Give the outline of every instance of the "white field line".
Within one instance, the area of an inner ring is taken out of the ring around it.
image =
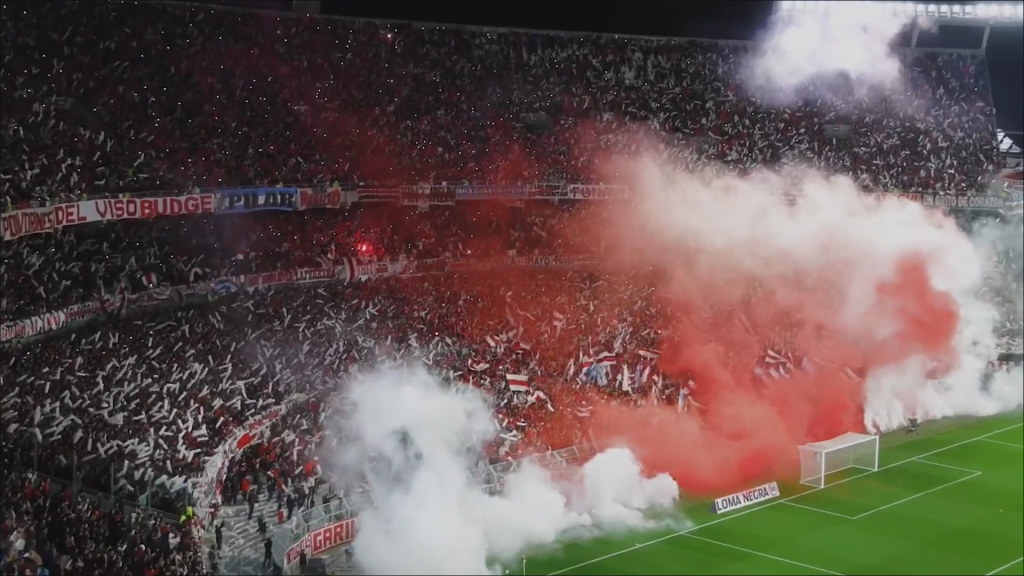
[[[814,488],[808,491],[782,499],[772,501],[764,505],[737,512],[700,525],[626,548],[613,553],[608,554],[553,572],[548,576],[555,576],[571,571],[658,543],[669,539],[688,534],[694,531],[739,517],[781,503],[788,502],[807,494],[823,489],[824,488]],[[880,471],[964,445],[998,434],[1024,426],[1024,422],[973,438],[952,444],[948,446],[917,456],[878,468],[878,470],[840,480],[826,487],[833,486]]]
[[[784,501],[783,503],[790,506],[807,510],[813,511],[819,513],[830,515],[842,518],[849,520],[854,520],[855,517],[831,511],[803,505],[795,503],[791,501]]]
[[[920,497],[974,478],[980,475],[980,471],[968,476],[949,482],[939,486],[902,499],[866,512],[854,517],[855,521],[875,513],[898,505]]]
[[[1024,445],[1016,444],[1014,443],[995,440],[988,439],[984,439],[984,441],[989,443],[1012,447],[1017,448],[1024,448]]]
[[[836,572],[806,564],[771,555],[729,544],[689,534],[685,534],[686,537],[710,543],[728,548],[750,554],[766,558],[788,564],[805,568],[827,574],[838,576],[843,576]]]
[[[980,471],[959,467],[941,463],[929,461],[918,458],[917,461],[921,463],[945,468],[959,471],[975,475],[982,473]]]
[[[784,502],[788,505],[816,512],[844,518],[851,520],[856,520],[884,509],[889,508],[927,494],[972,478],[982,474],[978,471],[950,465],[923,460],[919,457],[912,460],[920,463],[965,472],[968,476],[946,483],[942,485],[866,512],[855,516],[849,516],[824,509],[815,507],[796,504],[793,502]],[[867,475],[861,474],[855,477]]]
[[[1024,557],[1022,557],[1009,563],[986,574],[986,576],[993,576],[1015,565],[1024,561]]]

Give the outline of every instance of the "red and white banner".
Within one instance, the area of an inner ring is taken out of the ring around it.
[[[28,208],[0,215],[3,240],[11,240],[28,235],[54,231],[65,226],[128,219],[146,219],[161,216],[178,216],[216,213],[216,195],[211,193],[176,196],[89,200],[40,208]],[[455,200],[510,199],[521,202],[525,199],[586,200],[628,199],[632,193],[628,187],[612,185],[543,184],[530,186],[425,186],[431,198],[428,204],[449,204]],[[346,191],[336,187],[324,190],[313,187],[295,187],[294,210],[338,209],[354,201],[402,201],[402,188],[419,189],[418,185],[401,187],[369,187]],[[867,194],[877,201],[910,200],[929,206],[964,209],[1000,209],[1018,201],[997,196],[977,195],[952,195],[893,191]],[[1019,170],[1011,173],[1011,179],[1005,179],[1019,193]],[[449,191],[452,198],[445,196]]]
[[[530,388],[528,384],[528,376],[525,375],[511,374],[506,374],[507,385],[512,392],[528,392]]]
[[[594,264],[599,262],[599,257],[595,255],[538,255],[534,256],[510,256],[475,259],[464,259],[451,261],[448,268],[454,272],[474,270],[481,270],[511,268],[564,268],[568,267]]]
[[[202,476],[195,480],[196,484],[194,492],[198,508],[207,509],[219,499],[223,486],[223,481],[227,465],[239,452],[256,439],[275,421],[287,412],[292,406],[308,400],[308,396],[301,394],[295,394],[264,414],[256,417],[238,427],[228,439],[207,459]]]
[[[880,192],[868,194],[870,198],[878,202],[903,201],[912,201],[928,207],[956,209],[1003,209],[1007,204],[1007,200],[999,196],[981,195],[960,195],[900,192]]]
[[[341,207],[344,202],[344,192],[339,188],[335,187],[322,192],[317,192],[313,188],[299,187],[297,191],[295,210],[326,209],[337,209]]]
[[[31,318],[7,322],[0,325],[0,342],[21,338],[25,338],[34,336],[63,328],[73,322],[91,319],[103,310],[97,302],[88,302],[82,304],[74,305],[57,311],[47,312]]]
[[[64,225],[131,219],[147,219],[165,216],[177,216],[211,214],[215,213],[215,200],[213,194],[198,194],[185,196],[146,198],[128,198],[89,200],[77,203],[76,213],[68,213]]]
[[[10,240],[27,235],[46,232],[51,232],[64,226],[129,219],[146,219],[164,216],[177,216],[207,214],[212,214],[215,210],[214,196],[210,193],[182,196],[142,198],[122,198],[91,200],[57,205],[49,207],[20,210],[1,215],[3,240]]]
[[[905,200],[916,202],[921,202],[922,198],[922,195],[918,193],[906,193],[902,192],[890,193],[873,193],[869,194],[870,198],[877,202],[883,202]]]
[[[400,199],[402,194],[401,187],[370,187],[368,188],[361,188],[356,192],[358,200],[364,202],[397,201]]]
[[[286,550],[283,568],[287,569],[299,561],[301,552],[305,549],[308,559],[337,547],[351,543],[355,539],[356,531],[356,519],[352,518],[335,522],[311,532]]]
[[[335,279],[336,272],[334,268],[307,268],[301,269],[279,271],[247,275],[238,277],[240,286],[251,289],[268,287],[277,285],[315,282]]]
[[[355,274],[356,264],[354,258],[344,257],[339,259],[335,262],[334,275],[335,279],[345,282],[353,282],[356,278]]]
[[[29,235],[49,232],[53,232],[55,228],[53,207],[20,210],[0,215],[0,227],[2,227],[2,236],[4,240],[10,240]]]
[[[364,280],[372,278],[398,276],[402,274],[408,266],[410,262],[402,261],[357,262],[351,259],[349,263],[352,268],[353,280],[358,279]]]
[[[284,270],[278,271],[248,275],[241,277],[243,280],[242,286],[251,289],[261,288],[270,286],[290,283],[294,281],[295,274],[295,270]]]

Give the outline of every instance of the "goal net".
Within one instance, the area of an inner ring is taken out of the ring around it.
[[[799,446],[801,469],[801,483],[818,488],[824,487],[828,476],[839,471],[851,468],[878,470],[878,436],[850,432],[829,440]]]

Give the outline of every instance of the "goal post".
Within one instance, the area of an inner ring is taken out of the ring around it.
[[[799,447],[801,471],[800,483],[817,488],[825,487],[828,475],[851,468],[858,468],[868,470],[878,470],[879,436],[850,432],[828,440],[807,444]]]

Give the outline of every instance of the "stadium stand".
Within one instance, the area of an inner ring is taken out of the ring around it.
[[[746,45],[698,41],[643,40],[438,27],[396,27],[363,21],[276,16],[253,12],[158,4],[10,2],[3,25],[3,158],[0,194],[11,205],[81,197],[199,187],[323,181],[397,182],[448,181],[492,182],[579,181],[590,177],[597,153],[632,147],[636,140],[620,136],[626,127],[693,139],[695,145],[668,149],[691,168],[717,163],[737,170],[799,158],[827,171],[845,173],[872,189],[968,193],[982,186],[996,159],[994,119],[985,69],[976,56],[952,52],[911,52],[905,56],[912,102],[859,108],[837,88],[788,108],[769,109],[743,94],[732,78]],[[856,126],[854,139],[828,139],[822,125],[840,123]],[[525,116],[542,119],[540,134],[520,129]],[[926,114],[901,114],[907,103]]]
[[[325,494],[353,495],[360,487],[332,485],[314,461],[334,380],[365,359],[423,357],[440,373],[492,387],[508,373],[525,375],[538,395],[512,402],[508,388],[494,387],[505,437],[489,454],[492,463],[585,442],[591,399],[555,383],[581,350],[580,334],[596,338],[589,346],[612,351],[622,325],[645,337],[607,363],[643,367],[660,311],[639,282],[623,293],[605,293],[599,277],[571,265],[597,249],[571,243],[569,214],[588,208],[544,203],[431,205],[428,213],[389,202],[357,202],[345,210],[185,216],[89,224],[3,241],[0,317],[4,324],[100,302],[99,324],[30,335],[2,364],[4,547],[3,571],[45,568],[52,574],[197,574],[217,571],[226,548],[216,544],[217,516],[182,513],[209,479],[211,459],[221,446],[234,447],[217,475],[231,554],[261,554],[263,541],[241,505],[247,488],[260,495],[252,510],[275,531],[277,510],[320,505]],[[12,2],[5,4],[2,31],[0,198],[4,211],[121,195],[192,194],[214,187],[341,182],[343,187],[451,181],[479,183],[586,182],[600,153],[633,148],[640,134],[660,137],[673,160],[687,167],[722,166],[734,170],[801,160],[825,171],[847,174],[866,188],[963,195],[981,191],[995,164],[994,127],[985,68],[974,54],[907,52],[912,104],[927,113],[913,117],[896,112],[902,101],[880,110],[854,107],[839,92],[781,109],[766,109],[729,80],[746,45],[698,41],[638,40],[317,19],[154,3]],[[533,271],[530,295],[565,294],[554,286],[572,284],[577,300],[507,297],[509,287],[482,270],[429,263],[512,257],[560,257],[568,266]],[[333,274],[341,262],[385,265],[368,283],[322,283],[249,292],[217,281],[247,275],[317,269]],[[608,389],[621,400],[677,402],[678,397],[653,398],[643,370],[635,390]],[[837,121],[857,127],[853,139],[829,139],[821,127]],[[625,300],[640,303],[629,315],[599,304]],[[471,290],[459,284],[459,274],[474,274]],[[1010,319],[1007,334],[1019,333],[1020,318]]]

